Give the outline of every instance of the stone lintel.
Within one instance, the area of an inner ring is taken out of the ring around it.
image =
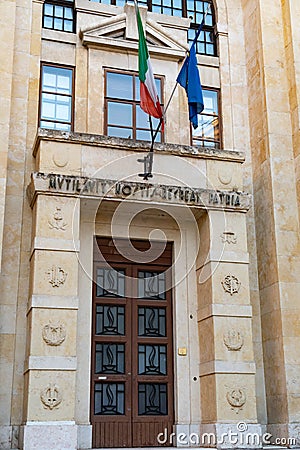
[[[251,205],[251,195],[243,192],[233,190],[225,191],[186,186],[155,184],[141,181],[137,182],[133,182],[118,180],[91,178],[86,177],[56,174],[52,173],[48,174],[38,172],[31,175],[31,182],[27,189],[27,193],[30,204],[33,207],[38,194],[62,196],[66,197],[85,198],[121,201],[125,200],[130,202],[158,204],[182,206],[198,209],[242,212],[244,213],[248,211]]]
[[[56,130],[50,130],[39,128],[35,140],[33,147],[33,156],[36,156],[39,148],[40,141],[44,140],[70,143],[101,147],[108,149],[116,149],[140,152],[148,152],[151,147],[151,143],[129,139],[125,139],[87,133],[68,132]],[[172,143],[162,144],[156,143],[154,146],[154,152],[165,154],[172,154],[177,156],[190,157],[195,157],[205,159],[214,159],[242,163],[245,161],[245,153],[231,150],[218,149],[214,149],[207,147],[198,147],[185,145],[171,144]]]
[[[252,318],[252,305],[222,304],[212,304],[206,306],[198,311],[197,316],[198,323],[213,316],[236,317],[244,317]]]

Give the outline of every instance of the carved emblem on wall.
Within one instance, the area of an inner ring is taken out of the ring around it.
[[[63,284],[64,284],[67,276],[67,274],[61,267],[53,265],[48,271],[47,273],[49,278],[49,283],[54,287],[58,287]]]
[[[227,392],[226,397],[226,398],[228,402],[232,408],[232,410],[235,410],[237,414],[242,408],[246,401],[246,395],[244,389],[240,388],[236,388]]]
[[[48,221],[49,227],[51,229],[55,229],[59,230],[64,231],[66,230],[67,224],[64,220],[62,214],[61,209],[60,207],[56,207],[56,211],[53,213],[53,217],[52,219]]]
[[[228,350],[233,351],[238,351],[242,348],[244,341],[243,337],[241,332],[232,329],[227,331],[227,333],[224,333],[223,338],[224,343],[228,349]]]
[[[221,235],[222,242],[225,243],[232,244],[236,244],[237,242],[237,237],[235,233],[235,232],[228,231],[224,231]]]
[[[230,275],[227,275],[221,283],[225,292],[230,293],[231,296],[236,293],[238,293],[241,285],[241,283],[238,279],[238,278],[233,275],[229,274]]]
[[[53,322],[49,321],[49,323],[44,326],[42,330],[42,336],[44,340],[48,345],[55,346],[62,344],[66,337],[66,330],[64,324],[60,322]]]
[[[229,167],[220,167],[218,171],[218,178],[220,182],[224,185],[229,185],[232,180],[233,174],[233,170],[228,168]]]
[[[46,388],[41,391],[40,396],[41,400],[45,407],[51,410],[58,407],[62,401],[62,395],[57,385],[52,383],[49,383]]]

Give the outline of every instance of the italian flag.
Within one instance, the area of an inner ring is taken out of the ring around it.
[[[163,115],[156,87],[152,68],[144,32],[142,22],[136,0],[135,3],[137,21],[139,37],[139,44],[138,48],[139,66],[140,92],[140,105],[143,111],[144,111],[151,116],[162,119]]]

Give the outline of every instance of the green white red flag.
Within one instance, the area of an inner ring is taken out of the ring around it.
[[[140,91],[140,105],[143,111],[153,117],[161,119],[163,115],[155,83],[151,62],[148,50],[144,32],[139,10],[136,1],[135,3],[139,40],[138,53],[139,69]]]

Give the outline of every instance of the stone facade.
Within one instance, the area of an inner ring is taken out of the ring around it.
[[[76,34],[42,28],[43,0],[3,0],[0,9],[2,43],[0,63],[1,132],[0,183],[1,341],[0,448],[35,450],[92,449],[92,429],[90,412],[93,252],[93,236],[164,239],[173,242],[174,379],[175,445],[187,445],[181,434],[199,436],[211,432],[216,438],[210,447],[260,447],[263,442],[233,442],[227,437],[236,431],[267,436],[268,443],[300,447],[300,307],[298,297],[300,269],[299,217],[300,209],[300,2],[293,0],[214,0],[218,57],[198,55],[202,85],[221,91],[222,149],[191,146],[186,95],[181,87],[176,90],[167,114],[164,144],[155,144],[154,178],[145,183],[138,175],[143,165],[137,161],[151,149],[147,142],[104,136],[104,68],[137,71],[137,30],[133,5],[115,6],[81,0],[75,0]],[[154,73],[164,76],[164,99],[170,98],[187,47],[186,36],[190,19],[156,14],[141,8],[141,15],[147,34]],[[41,62],[75,68],[74,97],[74,131],[38,129]]]

